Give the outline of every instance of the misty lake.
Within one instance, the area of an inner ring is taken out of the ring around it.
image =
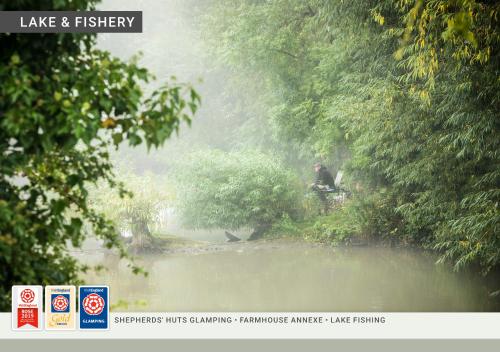
[[[455,273],[447,266],[435,264],[435,257],[422,252],[405,249],[369,247],[334,248],[296,240],[269,240],[213,245],[203,249],[181,251],[173,253],[143,256],[138,262],[149,272],[148,277],[132,274],[129,268],[114,255],[100,251],[84,252],[76,255],[90,264],[101,263],[108,269],[98,274],[87,274],[86,281],[90,284],[106,284],[110,286],[111,299],[116,311],[359,311],[427,311],[431,312],[452,311],[488,311],[496,310],[481,277],[460,273]]]

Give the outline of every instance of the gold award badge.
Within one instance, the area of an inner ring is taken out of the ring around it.
[[[76,325],[76,291],[75,286],[45,286],[45,328],[48,330],[74,330]]]

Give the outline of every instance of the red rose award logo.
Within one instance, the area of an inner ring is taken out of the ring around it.
[[[12,328],[15,330],[37,330],[41,329],[42,298],[42,286],[12,286]]]
[[[26,289],[22,290],[20,295],[22,302],[26,303],[30,303],[34,301],[35,295],[34,291],[28,288],[29,289]]]

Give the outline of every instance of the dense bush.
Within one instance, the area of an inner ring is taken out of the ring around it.
[[[186,226],[194,228],[221,228],[235,230],[241,228],[257,228],[270,225],[284,216],[288,216],[296,219],[300,214],[301,187],[297,178],[290,170],[286,169],[278,159],[263,153],[255,151],[231,152],[227,153],[217,150],[207,150],[190,154],[176,169],[176,175],[179,188],[177,195],[177,206]]]

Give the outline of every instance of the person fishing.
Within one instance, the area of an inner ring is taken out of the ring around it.
[[[327,192],[331,192],[335,187],[334,179],[332,175],[325,166],[320,163],[315,163],[314,168],[316,175],[314,183],[311,184],[311,189],[316,192],[323,206],[324,212],[327,215],[329,208],[329,204],[326,195]]]

